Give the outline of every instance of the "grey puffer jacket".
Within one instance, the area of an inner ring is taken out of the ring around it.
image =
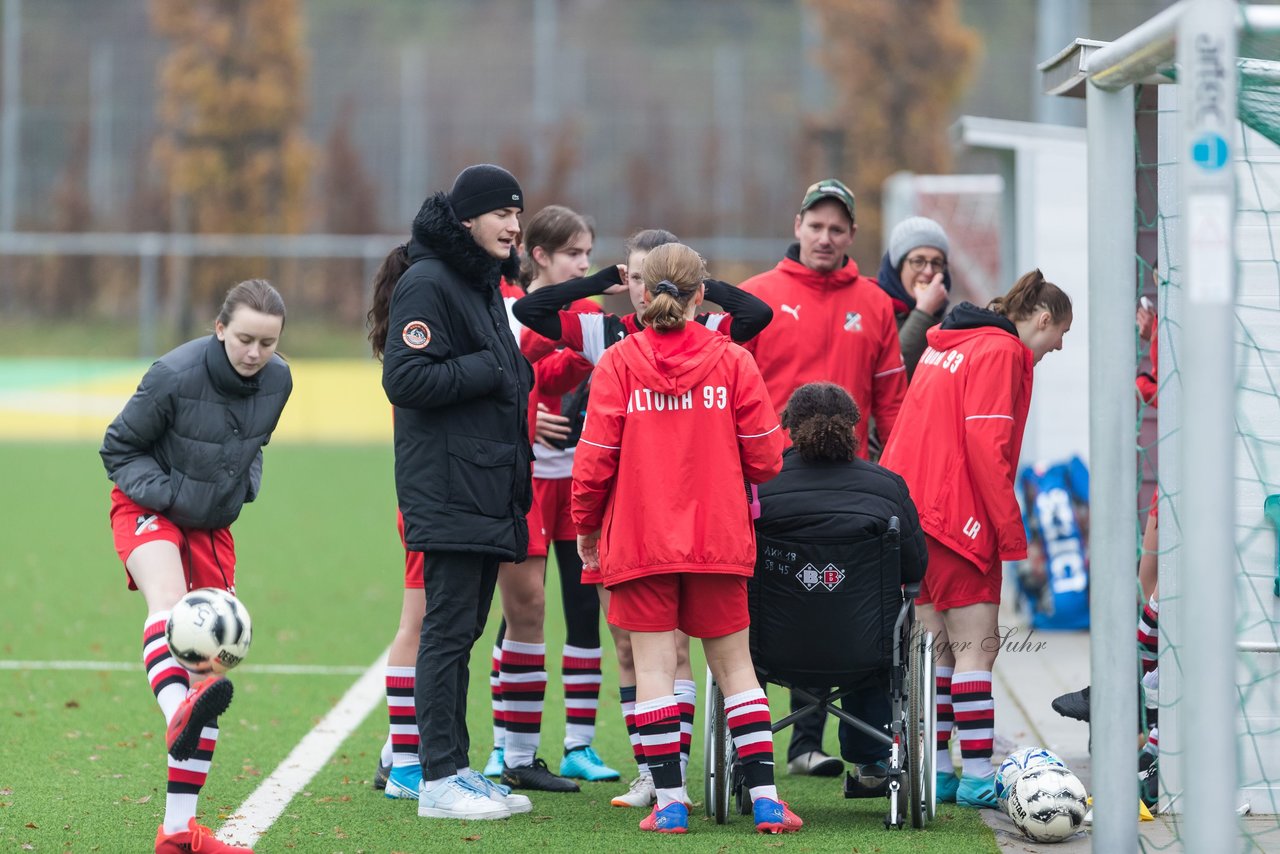
[[[288,364],[278,354],[253,378],[240,377],[229,362],[222,342],[213,335],[183,344],[156,361],[144,376],[135,394],[107,429],[100,453],[110,479],[134,502],[161,514],[180,527],[202,529],[225,528],[236,520],[244,503],[253,501],[261,489],[262,447],[268,443],[293,387]]]

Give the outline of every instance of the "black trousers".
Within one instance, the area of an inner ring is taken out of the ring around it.
[[[425,781],[436,780],[455,774],[459,768],[469,766],[469,737],[466,721],[470,655],[474,644],[483,633],[497,580],[499,559],[492,555],[452,552],[425,553],[424,568],[424,591],[426,603],[415,673],[415,710],[420,739],[420,756]]]
[[[788,748],[787,758],[789,762],[806,753],[821,750],[826,716],[824,712],[810,714],[797,720],[792,726],[791,739]],[[794,713],[808,704],[789,692],[791,699],[790,711]],[[822,695],[826,689],[806,686],[811,693]]]
[[[841,699],[841,708],[874,727],[885,731],[891,720],[892,711],[887,674],[878,674],[858,684],[858,689]],[[859,730],[842,722],[838,726],[841,759],[859,764],[865,764],[889,758],[890,746],[872,738]],[[813,713],[796,721],[792,728],[792,736],[788,749],[788,762],[807,752],[821,750],[827,713]],[[808,705],[791,694],[791,711],[795,712]],[[819,695],[828,689],[812,687],[807,690]]]

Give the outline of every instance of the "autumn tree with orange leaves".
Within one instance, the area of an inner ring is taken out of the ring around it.
[[[878,263],[882,227],[881,216],[882,182],[899,169],[923,173],[946,173],[951,163],[948,135],[955,107],[964,93],[980,49],[979,35],[960,21],[958,0],[803,0],[817,15],[823,39],[819,57],[836,93],[836,107],[824,124],[843,133],[840,176],[853,187],[857,200],[858,239],[854,247],[864,259]]]
[[[300,0],[151,0],[150,12],[153,29],[171,45],[159,68],[157,119],[159,133],[152,152],[169,200],[169,219],[172,230],[205,233],[296,233],[306,226],[313,154],[303,130],[307,68]],[[199,261],[193,273],[191,301],[203,309],[238,279],[267,274],[262,261],[228,262],[212,259]],[[188,327],[185,294],[178,294],[178,323]]]

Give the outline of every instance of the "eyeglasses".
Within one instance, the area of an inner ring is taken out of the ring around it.
[[[932,259],[921,256],[911,256],[906,259],[906,262],[912,270],[918,272],[928,267],[933,270],[939,272],[944,272],[947,268],[947,262],[942,259]]]

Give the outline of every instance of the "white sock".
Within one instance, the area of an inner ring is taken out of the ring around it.
[[[502,643],[501,682],[506,729],[504,753],[504,763],[511,768],[531,766],[538,750],[547,678],[545,666],[545,644],[520,642],[504,639]]]
[[[196,815],[199,793],[206,780],[211,764],[211,757],[219,732],[216,725],[203,727],[201,734],[201,748],[193,758],[180,762],[167,755],[168,779],[163,827],[166,835],[188,830],[189,820]]]

